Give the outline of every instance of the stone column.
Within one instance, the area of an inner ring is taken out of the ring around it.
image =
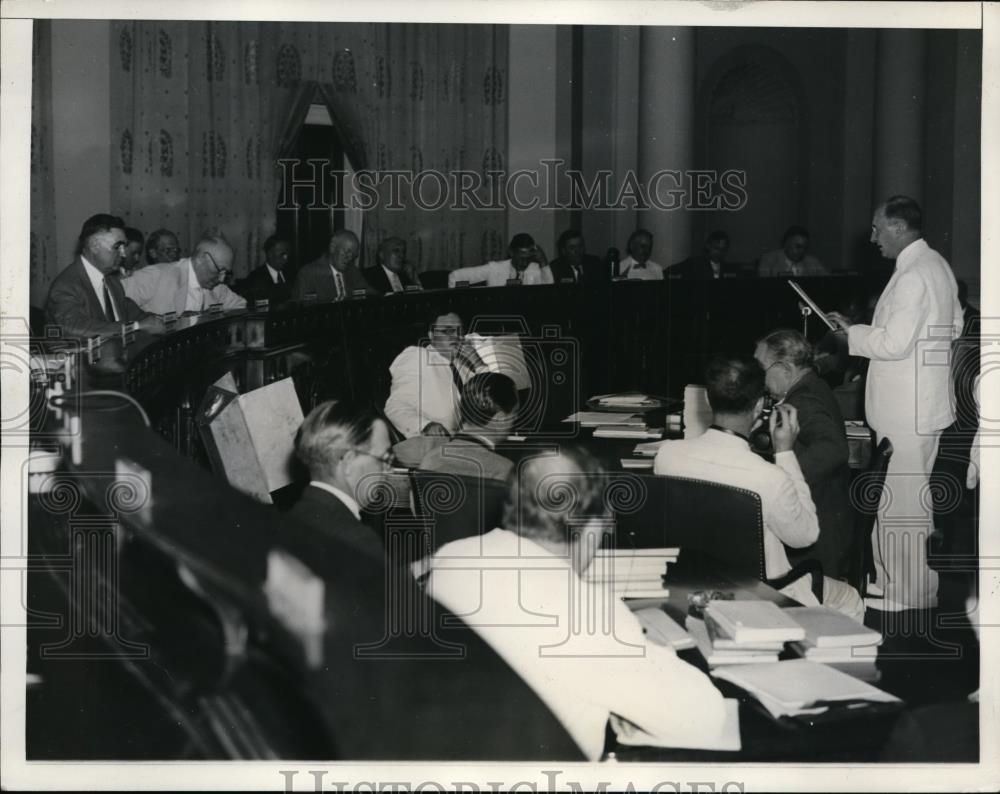
[[[669,176],[656,180],[654,174],[666,170],[685,172],[692,168],[694,147],[695,35],[693,28],[650,26],[641,28],[640,49],[638,135],[638,176],[640,184],[653,190],[657,197],[651,197],[651,209],[638,213],[638,222],[654,234],[653,260],[666,267],[692,254],[691,214],[683,208],[670,210],[656,208],[675,202],[683,207],[684,197],[669,195],[679,185]]]
[[[922,205],[925,179],[924,159],[925,139],[924,135],[926,35],[924,30],[893,29],[879,31],[877,43],[875,102],[875,128],[873,158],[873,206],[895,194],[909,195]]]

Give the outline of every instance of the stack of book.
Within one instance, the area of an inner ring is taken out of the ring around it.
[[[661,439],[663,434],[663,428],[650,428],[642,421],[640,424],[621,425],[605,424],[596,427],[593,434],[594,438],[620,438],[643,439]]]
[[[781,717],[819,714],[835,708],[851,711],[880,703],[902,705],[898,698],[833,668],[804,659],[794,659],[763,665],[737,665],[714,671],[711,675],[736,685],[757,699],[773,717]]]
[[[646,394],[637,392],[602,395],[596,396],[589,401],[591,404],[595,403],[602,408],[629,408],[633,409],[646,408],[654,408],[660,405],[659,400]]]
[[[646,427],[643,415],[629,412],[595,411],[581,411],[573,414],[562,421],[567,422],[578,422],[581,427],[588,427],[595,428],[600,426],[615,427]]]
[[[688,617],[687,628],[709,666],[775,662],[787,642],[802,640],[805,635],[804,629],[786,615],[773,603],[762,601],[712,601],[704,612],[704,620]]]
[[[652,548],[648,549],[600,549],[582,575],[584,580],[591,583],[608,585],[621,598],[662,598],[670,594],[664,584],[668,564],[676,561],[679,548]]]
[[[812,607],[794,607],[784,611],[805,630],[805,638],[792,644],[792,648],[803,658],[830,666],[864,681],[877,682],[881,676],[875,665],[877,648],[882,642],[882,635],[845,615],[827,607]]]

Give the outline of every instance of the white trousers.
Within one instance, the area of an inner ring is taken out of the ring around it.
[[[872,537],[877,586],[882,588],[885,598],[910,608],[932,608],[937,606],[938,574],[929,568],[927,561],[927,540],[933,529],[933,500],[930,488],[930,474],[937,455],[941,431],[918,435],[912,429],[886,428],[884,432],[876,428],[879,443],[884,436],[890,439],[894,451],[889,463],[885,486],[878,514],[878,524]]]

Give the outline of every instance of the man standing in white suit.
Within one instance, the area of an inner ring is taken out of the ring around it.
[[[871,325],[855,324],[836,312],[829,315],[841,331],[847,332],[850,354],[871,359],[866,385],[865,408],[867,420],[879,439],[889,438],[893,447],[886,483],[889,499],[883,499],[873,545],[877,580],[869,590],[869,606],[885,610],[931,608],[937,605],[938,575],[927,564],[927,538],[933,530],[933,506],[928,484],[942,430],[954,421],[954,394],[950,371],[951,341],[962,332],[963,313],[958,301],[956,281],[948,262],[922,239],[922,213],[917,203],[907,196],[893,196],[877,208],[873,216],[871,241],[877,245],[884,257],[897,260],[895,269],[877,304]]]

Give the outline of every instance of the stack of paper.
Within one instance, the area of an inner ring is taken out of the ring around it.
[[[875,665],[877,650],[882,641],[881,634],[828,607],[818,606],[790,608],[784,611],[805,629],[806,635],[802,641],[793,643],[792,647],[803,657],[812,661],[827,664],[865,681],[877,681],[881,676]]]
[[[783,648],[783,643],[751,643],[735,644],[730,641],[728,646],[724,637],[722,643],[718,645],[718,637],[716,628],[709,629],[709,620],[701,620],[689,615],[684,624],[710,668],[722,665],[767,663],[777,661],[778,655]]]
[[[754,697],[775,717],[821,713],[832,707],[855,708],[874,703],[900,703],[898,698],[831,667],[802,659],[796,659],[770,664],[739,665],[726,667],[712,672],[713,676],[738,686]]]
[[[688,632],[671,618],[661,607],[644,607],[633,612],[642,625],[648,641],[666,647],[671,647],[675,650],[681,650],[695,647],[695,642]]]
[[[609,425],[604,425],[596,427],[593,434],[594,438],[623,438],[646,439],[658,439],[662,438],[663,428],[648,428],[643,424],[639,426]]]
[[[594,411],[592,412],[583,411],[572,414],[562,422],[577,422],[583,427],[614,426],[625,426],[645,428],[645,421],[641,415],[632,413],[625,413]]]
[[[629,408],[654,407],[660,405],[658,400],[645,394],[637,392],[602,395],[596,396],[590,402],[595,402],[602,407],[612,408],[617,407]]]
[[[705,609],[706,618],[714,622],[724,636],[733,640],[737,643],[783,642],[805,640],[805,629],[772,602],[756,600],[712,601]]]
[[[668,563],[676,561],[679,550],[675,548],[666,549],[603,549],[599,550],[583,574],[584,580],[596,584],[604,584],[612,588],[614,592],[624,598],[665,597],[669,594],[663,582]]]
[[[656,455],[660,448],[665,442],[663,441],[653,441],[651,442],[645,442],[637,444],[632,452],[637,456],[652,458]]]
[[[869,440],[871,436],[871,429],[861,421],[855,420],[844,421],[845,433],[848,438],[853,438]]]

